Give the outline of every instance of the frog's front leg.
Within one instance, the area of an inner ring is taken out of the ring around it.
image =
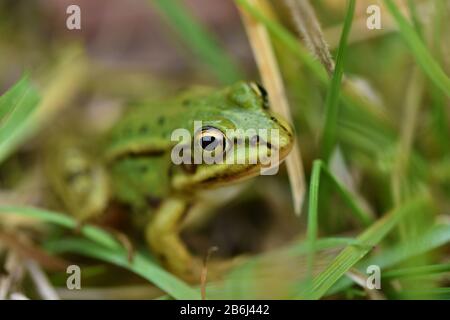
[[[188,210],[188,204],[185,200],[177,198],[170,198],[162,202],[162,203],[146,227],[146,239],[152,250],[168,268],[173,273],[189,281],[197,281],[200,279],[201,267],[201,263],[192,256],[180,238],[180,226]]]

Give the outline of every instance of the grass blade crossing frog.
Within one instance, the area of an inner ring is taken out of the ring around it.
[[[179,237],[181,223],[186,216],[199,201],[199,195],[206,191],[229,185],[259,175],[262,165],[258,153],[262,149],[269,153],[277,152],[279,163],[285,158],[291,149],[294,139],[293,129],[287,122],[269,110],[267,95],[264,89],[254,83],[240,82],[223,89],[193,91],[157,104],[145,105],[130,109],[118,122],[104,138],[104,144],[97,156],[101,161],[108,178],[99,181],[108,181],[109,196],[129,205],[136,211],[148,218],[144,230],[146,239],[152,251],[169,270],[185,279],[198,280],[201,265],[191,255]],[[183,129],[192,136],[190,150],[196,146],[199,151],[224,157],[223,163],[173,164],[172,151],[177,142],[172,140],[172,133],[178,129]],[[65,203],[73,204],[82,201],[76,197],[80,192],[72,193],[70,187],[61,187],[62,183],[53,177],[53,184]],[[80,216],[84,217],[98,214],[99,209],[98,194],[104,195],[104,208],[108,200],[105,192],[91,192],[95,199],[84,199],[85,203],[93,202],[92,211],[85,205],[80,204],[84,211]],[[260,137],[257,132],[276,129],[278,133],[277,141],[272,141],[270,136]],[[195,121],[201,121],[202,125],[199,129],[194,127]],[[65,179],[66,183],[76,184],[76,179]],[[52,168],[66,168],[65,164],[58,164]],[[239,152],[231,152],[238,145],[242,147]],[[97,165],[90,170],[94,173],[100,170]],[[248,130],[254,130],[255,136],[248,136]],[[247,161],[256,155],[257,161]],[[66,161],[60,157],[56,161]],[[85,179],[86,175],[79,175]]]

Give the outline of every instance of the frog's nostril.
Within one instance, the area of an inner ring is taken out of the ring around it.
[[[278,127],[282,130],[283,130],[286,135],[290,137],[293,137],[294,135],[294,131],[291,125],[286,121],[282,119],[280,119],[274,116],[271,116],[271,119],[275,124]]]
[[[210,150],[211,151],[215,149],[216,145],[216,138],[212,136],[205,136],[201,138],[201,147],[206,150]]]
[[[253,146],[256,146],[260,144],[261,140],[260,136],[258,135],[253,136],[250,140],[250,144]]]

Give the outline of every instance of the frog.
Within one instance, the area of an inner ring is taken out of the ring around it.
[[[199,206],[205,194],[211,197],[223,190],[259,175],[266,164],[260,161],[259,152],[277,153],[277,166],[287,157],[294,143],[295,135],[292,125],[270,109],[267,91],[255,82],[241,81],[219,89],[202,87],[189,90],[167,100],[139,104],[129,108],[104,136],[100,146],[90,149],[90,156],[84,154],[88,148],[79,148],[78,161],[73,159],[76,146],[68,147],[64,155],[56,158],[57,164],[53,164],[53,184],[63,200],[73,208],[75,203],[79,203],[83,212],[76,215],[86,220],[102,212],[111,198],[129,205],[139,224],[150,250],[169,271],[186,280],[199,279],[201,264],[200,259],[192,254],[181,239],[183,221]],[[181,163],[174,161],[174,148],[189,142],[184,150],[188,153],[188,160],[198,151],[202,155],[213,155],[222,161],[185,161]],[[177,129],[189,134],[187,140],[182,143],[173,136]],[[276,130],[278,138],[262,137],[257,134],[266,130]],[[84,169],[79,175],[73,172],[77,166]],[[91,186],[103,191],[88,190]],[[237,152],[233,152],[238,144],[241,148]],[[91,164],[87,159],[96,158]],[[257,161],[246,161],[251,157]],[[51,152],[55,156],[61,153]]]

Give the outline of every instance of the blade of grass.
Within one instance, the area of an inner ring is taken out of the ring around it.
[[[329,249],[351,245],[359,245],[358,241],[354,238],[340,237],[328,237],[326,238],[320,238],[315,241],[315,251],[319,251]],[[282,249],[278,252],[281,254],[285,253],[289,255],[302,255],[307,254],[310,250],[309,245],[307,241],[303,241],[292,245],[284,249]]]
[[[268,279],[260,274],[256,269],[260,266],[266,264],[267,262],[280,261],[280,257],[293,259],[307,254],[309,250],[307,242],[303,241],[299,242],[288,246],[279,250],[272,250],[250,258],[242,263],[234,267],[226,276],[223,281],[208,283],[207,287],[208,293],[208,298],[213,299],[238,299],[242,297],[244,299],[250,299],[254,297],[240,293],[238,297],[236,291],[232,289],[238,286],[250,286],[255,282],[259,284]],[[354,238],[334,237],[318,239],[315,247],[317,252],[322,251],[335,249],[344,247],[351,244],[358,245],[358,243]],[[279,276],[276,272],[271,272],[275,278]],[[163,296],[162,299],[168,299],[168,296]],[[299,274],[303,273],[299,269]],[[278,263],[283,264],[283,262]]]
[[[422,67],[423,71],[438,88],[450,98],[450,78],[445,73],[427,49],[425,45],[420,38],[420,36],[416,33],[414,28],[402,14],[395,3],[391,0],[385,0],[384,2],[399,26],[400,32],[409,47],[417,62]]]
[[[405,261],[410,258],[417,256],[435,249],[444,245],[450,242],[450,225],[439,225],[432,228],[421,236],[408,242],[402,242],[387,249],[381,253],[363,261],[362,263],[357,266],[358,270],[365,270],[370,265],[378,265],[381,269],[390,267]],[[333,295],[351,286],[352,281],[347,278],[341,278],[327,293],[327,295]]]
[[[372,264],[376,264],[382,267],[389,267],[400,263],[411,257],[413,257],[437,248],[450,242],[450,225],[437,225],[431,229],[422,236],[411,240],[407,242],[400,242],[399,244],[388,249],[382,254],[372,257],[363,263],[364,267]]]
[[[361,246],[349,246],[344,249],[322,273],[315,277],[310,285],[301,287],[297,298],[319,299],[351,268],[359,261],[393,229],[407,214],[417,210],[425,210],[429,201],[427,198],[420,197],[409,202],[386,215],[371,226],[356,239],[365,245]]]
[[[431,90],[432,108],[432,120],[433,122],[432,129],[441,149],[443,149],[440,151],[446,154],[450,154],[450,141],[448,138],[450,135],[450,127],[448,121],[445,119],[448,119],[448,112],[446,108],[446,99],[436,87],[435,85],[431,85],[430,92]]]
[[[61,226],[69,229],[73,229],[77,228],[78,224],[74,219],[64,214],[38,208],[31,207],[11,206],[0,206],[0,215],[18,215],[36,219]],[[98,228],[86,224],[80,231],[85,237],[101,245],[112,250],[122,248],[113,237],[106,232]]]
[[[404,268],[400,269],[396,269],[382,273],[382,277],[385,279],[393,279],[409,277],[427,277],[445,274],[450,273],[450,263],[445,263],[443,264],[429,265],[414,267]]]
[[[450,287],[441,287],[443,288],[438,288],[419,290],[412,290],[409,292],[411,296],[411,299],[420,300],[450,300]],[[425,296],[426,298],[423,297]]]
[[[424,40],[422,24],[419,18],[418,9],[417,11],[416,1],[412,0],[408,0],[408,7],[413,26],[418,35],[420,39]]]
[[[336,65],[328,92],[325,104],[325,109],[326,109],[322,140],[323,156],[326,162],[329,160],[337,139],[337,130],[339,110],[339,96],[340,96],[342,80],[344,72],[344,64],[347,48],[347,40],[351,29],[355,8],[355,0],[349,0],[343,29],[337,54]]]
[[[84,83],[84,77],[87,69],[84,53],[79,46],[75,45],[64,49],[58,58],[55,68],[47,72],[48,78],[43,88],[38,91],[27,78],[22,79],[13,89],[12,93],[6,94],[6,99],[0,98],[0,132],[0,162],[3,160],[24,142],[46,124],[53,119],[54,115],[67,105],[78,91],[80,86]],[[7,115],[4,108],[10,111]]]
[[[339,191],[347,201],[355,212],[357,217],[362,219],[364,224],[368,224],[372,221],[370,215],[364,212],[364,210],[360,209],[354,200],[351,194],[345,190],[345,189],[331,173],[327,169],[322,160],[317,160],[313,162],[312,176],[311,174],[308,205],[308,213],[307,236],[308,249],[307,264],[307,273],[306,282],[311,281],[313,272],[315,248],[318,232],[318,215],[319,193],[320,179],[322,170],[326,172],[327,176],[329,176]]]
[[[129,261],[127,256],[123,250],[111,250],[85,239],[71,238],[73,239],[62,239],[55,241],[45,243],[45,248],[51,252],[56,253],[62,253],[69,252],[79,254],[104,261],[121,267],[137,274],[152,283],[175,299],[186,300],[196,300],[200,299],[200,293],[172,275],[156,264],[152,262],[139,252],[135,253],[131,262]]]
[[[27,76],[25,76],[3,95],[0,98],[0,163],[13,152],[15,147],[21,143],[24,139],[24,134],[32,115],[36,109],[40,99],[39,93]]]
[[[319,190],[318,188],[320,180],[320,174],[323,172],[331,181],[343,199],[352,210],[352,212],[357,220],[361,222],[363,226],[368,226],[375,221],[374,220],[371,214],[367,212],[360,206],[352,193],[347,190],[331,172],[326,166],[322,160],[315,160],[313,164],[313,171],[310,182],[309,205],[309,210],[318,210],[318,194]],[[313,213],[313,218],[317,218],[316,214]],[[313,201],[317,204],[312,204],[311,201]]]
[[[272,284],[279,288],[283,286],[284,290],[279,291],[277,298],[289,298],[289,294],[292,284],[301,279],[303,280],[307,271],[306,259],[309,249],[307,241],[300,242],[278,250],[273,250],[250,258],[232,269],[221,282],[215,282],[208,284],[208,297],[214,299],[258,299],[270,297],[267,293],[260,292],[269,287],[276,291],[270,284]],[[333,258],[335,251],[351,244],[358,245],[354,238],[323,238],[316,241],[315,249],[317,254],[316,259],[315,272],[321,270],[322,266]]]
[[[316,160],[313,164],[312,174],[311,176],[309,193],[308,208],[307,236],[308,249],[307,264],[307,281],[312,280],[312,276],[314,261],[315,245],[317,240],[318,232],[318,209],[319,195],[320,177],[320,173],[322,166],[322,162]]]
[[[10,116],[18,107],[21,103],[21,99],[25,98],[28,91],[37,91],[31,83],[28,76],[24,76],[9,89],[0,97],[0,101],[1,105],[0,110],[0,124],[4,124],[7,120],[6,117],[9,113]]]
[[[360,206],[358,198],[354,196],[351,192],[346,189],[345,187],[332,173],[322,162],[321,169],[325,174],[332,182],[343,199],[352,210],[353,214],[354,214],[356,219],[364,226],[368,226],[374,222],[374,219],[371,213],[366,211]]]
[[[450,154],[450,142],[448,138],[450,135],[450,129],[448,121],[448,111],[446,107],[446,97],[434,84],[430,84],[432,111],[432,119],[433,123],[432,128],[440,147],[442,153],[446,154]],[[444,0],[438,0],[434,2],[433,19],[434,19],[433,28],[433,34],[431,42],[432,46],[432,52],[436,59],[441,65],[444,60],[442,46],[443,33],[445,29],[445,25],[444,21],[448,20],[448,12]]]
[[[190,14],[189,10],[178,0],[148,0],[148,3],[157,8],[159,12],[165,16],[170,24],[176,31],[184,41],[199,58],[199,61],[208,65],[210,71],[215,74],[220,81],[227,84],[243,79],[242,74],[231,59],[225,52],[224,48],[220,48],[216,40],[212,34],[202,26],[198,20]]]
[[[175,298],[184,299],[199,299],[201,295],[185,283],[172,275],[156,264],[148,259],[143,254],[137,254],[130,265],[128,261],[128,255],[125,249],[117,242],[113,236],[101,229],[90,225],[84,225],[79,232],[90,241],[80,239],[70,240],[59,239],[56,243],[51,244],[52,248],[56,250],[70,249],[79,253],[98,258],[118,265],[126,268],[132,271],[150,281]],[[38,219],[44,222],[52,223],[67,228],[74,230],[78,227],[78,223],[72,218],[63,214],[41,209],[29,207],[0,206],[0,215],[18,215]]]
[[[410,160],[412,160],[411,154],[413,150],[415,135],[417,131],[417,125],[424,89],[424,77],[422,72],[416,65],[413,69],[410,82],[406,93],[405,104],[403,114],[403,121],[401,127],[401,131],[398,143],[396,149],[396,154],[391,175],[391,191],[394,204],[396,206],[402,203],[404,199],[408,197],[408,193],[412,191],[412,183],[410,182],[412,178]],[[410,219],[399,224],[399,234],[406,240],[407,234],[409,234],[408,230],[412,222],[420,226],[424,222]]]

